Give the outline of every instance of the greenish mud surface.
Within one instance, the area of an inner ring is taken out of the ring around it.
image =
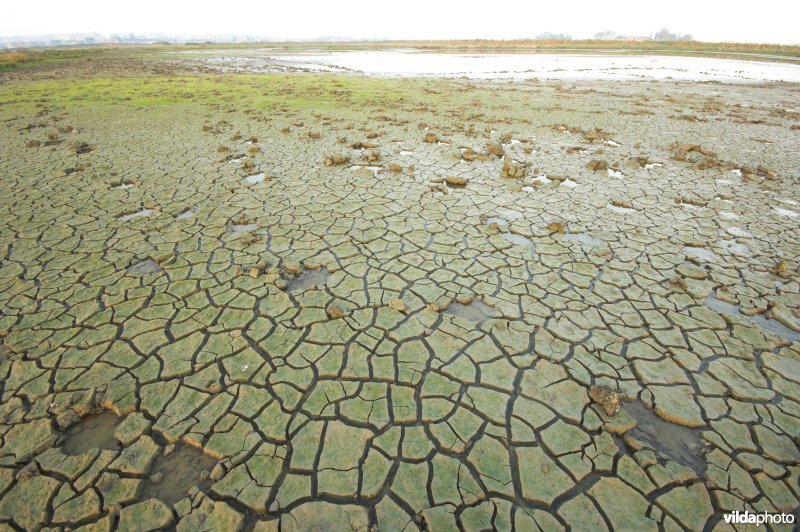
[[[798,86],[663,82],[505,83],[426,79],[383,79],[326,74],[204,75],[149,59],[79,61],[0,73],[0,524],[15,529],[342,530],[588,530],[727,529],[721,515],[732,510],[798,512],[800,424],[800,154]]]

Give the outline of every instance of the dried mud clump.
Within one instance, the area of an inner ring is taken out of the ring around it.
[[[548,231],[550,231],[550,233],[563,233],[565,228],[564,224],[560,222],[550,222],[547,226]]]
[[[379,162],[381,159],[381,154],[380,150],[372,150],[365,153],[361,156],[361,160],[365,162],[370,163]]]
[[[617,413],[620,407],[621,399],[620,395],[609,387],[603,386],[591,386],[589,392],[589,396],[592,401],[602,406],[607,415],[612,416]]]
[[[38,147],[41,145],[41,141],[32,139],[30,139],[25,142],[26,147],[31,148]]]
[[[331,166],[342,165],[346,164],[350,161],[350,157],[337,153],[330,155],[324,155],[323,162],[325,166]]]
[[[506,154],[504,149],[501,144],[488,143],[486,147],[488,153],[497,157],[502,157]]]
[[[584,135],[584,139],[589,142],[592,143],[597,140],[605,140],[610,138],[610,134],[606,132],[602,131],[602,129],[597,128],[587,131]]]
[[[447,185],[453,188],[462,188],[466,187],[469,181],[467,178],[463,177],[452,176],[448,176],[444,179]]]
[[[429,133],[426,133],[423,139],[425,143],[438,143],[439,139],[437,135],[431,132],[427,132]]]
[[[715,152],[704,148],[698,144],[686,144],[676,143],[671,146],[674,151],[673,159],[678,161],[692,163],[692,170],[705,170],[715,168],[725,168],[729,169],[734,167],[734,165],[719,160]]]
[[[505,178],[512,178],[516,179],[525,177],[527,174],[527,166],[515,163],[507,157],[504,160],[504,164],[502,169],[501,176]]]
[[[478,153],[471,149],[468,148],[463,151],[461,155],[463,159],[469,162],[473,162],[477,160],[486,161],[495,159],[495,157],[491,155]]]
[[[633,207],[631,203],[626,201],[616,200],[612,200],[608,203],[615,207],[623,208],[628,209],[633,209]]]
[[[770,180],[774,179],[776,175],[774,171],[770,168],[762,164],[755,168],[751,167],[741,167],[740,169],[742,176],[746,179],[757,180],[766,179]]]
[[[390,172],[397,173],[402,173],[403,169],[404,168],[400,165],[395,163],[389,163],[388,165],[388,169]]]
[[[72,150],[77,154],[84,154],[92,152],[95,148],[84,142],[79,143],[72,144]]]
[[[645,168],[648,164],[652,164],[650,160],[647,156],[637,156],[628,159],[625,163],[625,167],[632,169]]]
[[[367,149],[372,149],[377,147],[377,145],[373,143],[367,142],[356,141],[351,144],[352,149],[356,150]]]
[[[607,161],[603,160],[591,160],[586,166],[589,170],[596,171],[603,171],[608,169],[609,165]]]

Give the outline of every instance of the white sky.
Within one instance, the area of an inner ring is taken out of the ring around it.
[[[790,44],[800,43],[800,9],[796,0],[671,0],[667,1],[627,0],[552,0],[540,3],[533,0],[478,1],[470,0],[374,0],[369,2],[356,0],[243,0],[222,2],[217,0],[36,0],[20,1],[6,0],[0,20],[0,36],[82,32],[119,33],[162,33],[170,35],[250,34],[279,39],[303,39],[327,36],[362,38],[423,39],[475,38],[517,38],[532,37],[543,31],[569,34],[576,38],[590,37],[599,31],[611,30],[621,34],[645,35],[667,26],[671,32],[692,34],[697,40],[712,41],[766,42]]]

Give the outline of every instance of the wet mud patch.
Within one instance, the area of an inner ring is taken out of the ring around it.
[[[316,270],[304,270],[288,282],[286,289],[287,292],[298,292],[316,286],[324,285],[326,283],[330,273],[326,268],[321,268]]]
[[[683,249],[684,254],[687,258],[696,262],[713,262],[717,260],[717,255],[711,250],[704,247],[690,246],[685,246]]]
[[[147,217],[155,211],[151,209],[144,208],[138,211],[118,216],[117,219],[121,221],[128,221],[134,219],[143,217]]]
[[[150,258],[136,262],[127,268],[127,274],[135,276],[142,276],[140,277],[155,275],[165,272],[156,261]]]
[[[568,233],[563,235],[563,238],[579,242],[582,246],[589,247],[600,246],[605,244],[605,241],[597,237],[594,237],[588,234],[584,233]]]
[[[617,214],[621,214],[623,215],[637,212],[638,211],[625,202],[617,201],[612,201],[607,204],[607,208],[613,212]]]
[[[659,456],[676,462],[690,468],[700,475],[705,471],[707,464],[700,439],[700,430],[683,426],[666,421],[637,401],[622,403],[622,409],[637,421],[637,425],[629,431],[628,435],[654,450]]]
[[[106,411],[84,417],[65,431],[64,440],[60,447],[64,454],[73,456],[82,454],[92,449],[120,450],[120,445],[114,434],[122,419],[111,412]]]
[[[502,233],[500,236],[510,243],[515,246],[527,246],[529,249],[532,256],[536,254],[535,245],[531,240],[526,237],[522,235],[506,232],[508,233]]]
[[[795,331],[777,320],[769,318],[762,314],[758,314],[751,316],[746,316],[740,312],[739,306],[716,298],[716,289],[707,296],[705,301],[705,305],[721,314],[736,316],[742,318],[751,322],[758,327],[775,335],[790,341],[800,341],[800,332]]]
[[[119,189],[124,190],[135,187],[135,181],[128,179],[123,179],[112,184],[112,189]]]
[[[233,224],[226,226],[226,232],[235,234],[242,233],[246,233],[257,230],[259,228],[258,224],[252,223],[246,224]]]
[[[476,299],[467,305],[457,302],[450,303],[444,312],[478,324],[481,324],[491,319],[497,318],[498,314],[494,308]]]
[[[192,217],[199,211],[199,207],[198,206],[194,206],[190,208],[189,208],[182,212],[177,215],[176,214],[176,219],[186,219]]]
[[[216,464],[216,460],[195,447],[187,445],[176,445],[170,454],[164,453],[156,459],[147,478],[143,481],[141,491],[141,500],[156,498],[171,506],[186,496],[194,486],[203,492],[214,482],[208,478],[212,469]]]
[[[257,174],[251,175],[246,177],[245,180],[250,184],[255,184],[263,182],[265,179],[265,173],[259,173]]]

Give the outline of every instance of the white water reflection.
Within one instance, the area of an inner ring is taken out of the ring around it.
[[[283,71],[292,68],[320,71],[352,71],[375,75],[402,76],[464,76],[472,78],[515,79],[539,78],[569,80],[586,80],[597,79],[620,80],[653,79],[739,81],[777,81],[800,82],[800,65],[793,63],[776,63],[707,57],[685,56],[625,55],[610,53],[513,53],[503,54],[473,53],[469,54],[435,53],[412,50],[295,53],[283,55],[272,50],[252,49],[248,50],[218,50],[216,57],[211,50],[194,57],[210,66],[228,70],[241,70],[253,72]]]

